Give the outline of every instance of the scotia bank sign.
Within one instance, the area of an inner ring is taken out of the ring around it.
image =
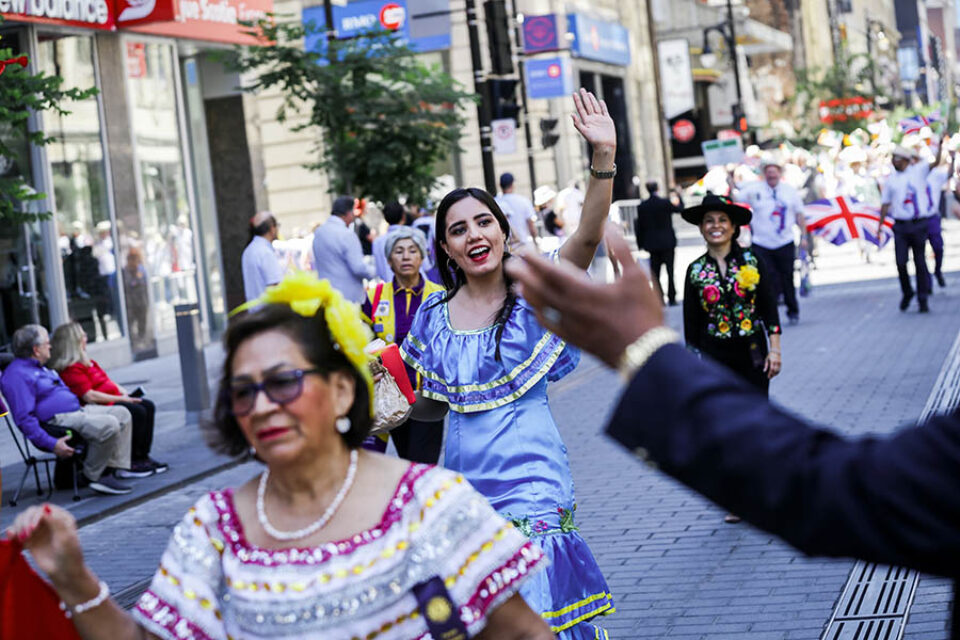
[[[40,23],[108,30],[122,29],[141,33],[168,36],[177,38],[234,43],[251,43],[255,41],[247,32],[248,28],[241,26],[240,22],[253,22],[266,17],[273,11],[272,0],[0,0],[0,14],[5,20]]]
[[[0,14],[9,19],[49,23],[61,23],[91,28],[114,29],[112,9],[106,0],[0,0]]]

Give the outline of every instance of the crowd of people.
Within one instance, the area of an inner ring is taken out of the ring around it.
[[[241,261],[246,299],[223,337],[226,356],[206,441],[218,453],[253,456],[264,469],[242,486],[203,495],[176,526],[150,586],[129,615],[110,599],[109,587],[85,564],[70,512],[47,504],[26,509],[8,531],[46,574],[82,638],[462,638],[579,640],[609,638],[601,620],[615,611],[614,596],[576,523],[576,497],[567,452],[547,401],[547,386],[576,368],[582,347],[621,372],[630,385],[611,422],[610,433],[642,458],[655,458],[672,474],[731,509],[727,522],[748,518],[813,552],[857,555],[955,571],[954,563],[934,564],[939,553],[957,558],[954,529],[939,525],[957,514],[956,492],[937,501],[938,513],[914,505],[914,516],[935,525],[922,535],[897,534],[884,521],[911,529],[908,516],[883,504],[856,474],[873,473],[877,457],[921,461],[938,441],[940,459],[956,453],[956,422],[944,421],[937,433],[878,444],[848,442],[809,428],[769,407],[769,383],[782,369],[778,296],[783,297],[791,325],[800,321],[793,279],[796,242],[807,242],[802,193],[784,181],[785,163],[767,158],[754,181],[726,175],[721,195],[707,194],[697,206],[681,208],[648,183],[649,199],[639,207],[636,242],[650,253],[656,279],[668,269],[666,293],[639,268],[622,238],[608,231],[617,134],[604,102],[583,89],[575,95],[574,126],[592,150],[589,183],[560,193],[540,188],[532,201],[515,192],[513,175],[502,174],[500,197],[475,188],[454,188],[442,198],[434,215],[416,215],[397,201],[383,205],[386,233],[378,236],[361,223],[363,203],[341,195],[312,239],[310,272],[290,273],[274,246],[279,224],[268,211],[256,214]],[[52,343],[42,326],[25,326],[14,336],[15,359],[0,380],[17,422],[38,447],[71,456],[70,437],[52,429],[75,428],[89,445],[82,471],[96,490],[116,493],[125,488],[117,480],[166,469],[150,457],[154,406],[116,384],[86,355],[83,329],[73,324],[55,330]],[[893,173],[882,188],[880,217],[893,216],[899,269],[903,245],[923,255],[930,201],[922,202],[917,187],[934,165],[910,164],[910,149],[895,148]],[[398,346],[416,397],[407,419],[385,436],[370,436],[376,381],[366,349],[373,337]],[[685,351],[673,346],[682,338],[664,325],[662,306],[675,304],[673,213],[698,228],[707,246],[687,268],[682,285]],[[585,277],[606,232],[606,244],[623,277],[608,285]],[[861,501],[836,518],[853,523],[843,535],[830,537],[808,486],[835,512]],[[540,258],[540,224],[548,221],[564,242]],[[905,474],[900,491],[933,490],[927,476]],[[867,545],[856,547],[860,522],[878,522]],[[929,281],[917,266],[917,292],[924,312]],[[844,463],[850,474],[819,478]],[[741,231],[749,225],[751,244],[742,247]],[[804,522],[800,535],[783,523]],[[397,456],[383,455],[392,439]]]

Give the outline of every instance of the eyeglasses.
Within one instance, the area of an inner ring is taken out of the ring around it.
[[[227,391],[232,414],[236,416],[245,416],[251,413],[255,406],[258,394],[263,391],[272,402],[282,405],[292,402],[300,396],[303,390],[303,378],[309,374],[318,374],[322,372],[318,369],[295,369],[276,373],[268,376],[260,383],[254,383],[230,384]]]

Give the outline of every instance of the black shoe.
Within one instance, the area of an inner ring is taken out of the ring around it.
[[[792,315],[788,316],[788,321],[789,325],[797,325],[799,322],[799,316],[797,315]]]
[[[96,492],[108,495],[123,495],[128,494],[133,491],[130,486],[123,484],[110,475],[104,474],[98,480],[90,482],[89,487]]]
[[[928,304],[926,300],[920,300],[919,303],[919,312],[922,313],[929,313],[929,309]]]
[[[138,461],[131,464],[131,469],[118,469],[113,473],[114,477],[121,479],[136,479],[149,477],[154,474],[154,469],[149,464],[142,461]]]
[[[155,474],[165,473],[169,469],[169,465],[167,463],[161,462],[155,460],[148,456],[147,461],[152,467]]]
[[[912,292],[903,296],[899,305],[899,309],[902,311],[906,311],[908,308],[914,296]]]
[[[936,273],[935,276],[936,279],[938,284],[941,288],[945,288],[946,286],[946,282],[944,277],[942,273]]]
[[[677,304],[677,301],[674,299],[670,299],[668,303],[670,307],[678,305]]]

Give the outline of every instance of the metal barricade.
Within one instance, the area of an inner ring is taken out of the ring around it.
[[[633,241],[634,246],[638,248],[636,240],[636,232],[637,210],[641,202],[639,199],[629,199],[627,200],[619,200],[612,203],[610,211],[610,219],[620,226],[626,238]]]

